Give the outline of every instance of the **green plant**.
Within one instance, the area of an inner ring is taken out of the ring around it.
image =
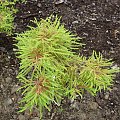
[[[94,50],[93,53],[89,58],[83,57],[82,56],[82,61],[78,60],[80,61],[74,60],[73,63],[72,67],[68,68],[67,72],[68,72],[66,79],[68,85],[67,88],[66,93],[70,95],[70,97],[74,99],[76,97],[76,93],[80,95],[82,97],[84,90],[85,90],[92,94],[93,95],[97,95],[95,94],[103,89],[106,90],[110,90],[110,87],[113,83],[113,78],[115,77],[115,73],[118,72],[119,72],[119,68],[113,69],[111,68],[113,63],[111,60],[104,59],[100,53],[98,55]],[[74,61],[78,61],[77,62],[76,62]]]
[[[18,2],[25,2],[25,0],[0,0],[0,32],[4,32],[10,35],[12,34],[12,31],[14,27],[13,25],[14,17],[13,15],[17,12],[17,9],[14,8],[15,3]]]
[[[119,70],[109,68],[112,64],[112,62],[103,59],[101,54],[97,55],[96,52],[93,52],[92,56],[88,58],[88,59],[84,57],[80,57],[73,52],[73,50],[83,45],[79,41],[79,37],[77,37],[67,30],[65,29],[64,25],[60,25],[60,18],[51,16],[45,19],[41,19],[40,23],[36,20],[33,22],[36,24],[36,28],[32,27],[27,31],[23,33],[17,35],[16,40],[19,42],[15,45],[19,48],[17,53],[20,60],[20,71],[17,77],[22,83],[24,85],[19,89],[23,89],[23,98],[20,102],[23,106],[20,111],[21,112],[29,108],[31,112],[34,107],[39,108],[40,112],[40,118],[42,118],[42,110],[44,107],[50,110],[49,105],[53,102],[59,105],[61,100],[64,96],[68,96],[70,98],[75,99],[77,93],[82,97],[84,90],[86,90],[94,95],[102,89],[108,89],[112,83],[114,75],[113,74]]]
[[[18,76],[18,77],[24,85],[23,86],[25,89],[23,93],[25,96],[21,102],[25,102],[27,104],[20,110],[23,111],[29,107],[31,111],[34,106],[34,105],[39,106],[40,110],[42,110],[42,107],[46,107],[49,111],[49,104],[52,102],[59,104],[60,101],[64,92],[63,86],[63,82],[62,76],[66,74],[64,71],[66,70],[66,66],[69,66],[69,61],[71,61],[71,58],[74,57],[71,47],[72,47],[72,44],[77,44],[73,46],[75,46],[79,45],[75,42],[78,38],[73,35],[68,31],[67,31],[62,24],[60,27],[60,20],[56,16],[55,20],[51,21],[52,18],[53,20],[53,16],[44,20],[43,19],[39,22],[38,23],[35,19],[34,23],[36,23],[37,27],[35,28],[30,26],[30,30],[18,35],[15,40],[19,40],[17,44],[19,57],[21,60],[20,72]],[[29,80],[26,79],[26,75],[27,77],[29,74]]]
[[[0,32],[4,32],[10,34],[12,33],[13,25],[13,19],[14,21],[13,13],[16,12],[12,10],[12,9],[1,4],[0,7]]]
[[[96,95],[97,92],[103,90],[101,89],[107,90],[105,89],[110,89],[110,87],[113,83],[113,79],[115,76],[115,74],[113,73],[119,72],[118,68],[114,69],[111,68],[113,63],[113,62],[110,61],[112,60],[103,59],[102,55],[99,52],[98,56],[94,50],[92,56],[87,59],[85,57],[84,62],[84,64],[81,69],[80,76],[80,80],[83,81],[84,84],[81,85],[86,86],[85,89],[91,93],[92,95]]]
[[[17,2],[25,2],[25,0],[0,0],[0,2],[1,4],[6,6],[11,5],[13,5]]]

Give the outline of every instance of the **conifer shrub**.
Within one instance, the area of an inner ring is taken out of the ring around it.
[[[13,28],[14,29],[13,23],[14,19],[14,15],[17,11],[18,10],[14,8],[15,3],[18,2],[25,2],[25,0],[0,0],[0,33],[4,32],[5,33],[9,35],[13,34],[12,33]]]
[[[15,10],[8,7],[3,4],[1,4],[0,7],[0,30],[1,34],[3,31],[4,33],[11,34],[12,32],[13,26],[13,22],[14,18],[13,15],[15,11],[13,11]]]
[[[49,107],[51,103],[54,103],[60,105],[61,100],[66,96],[69,98],[74,99],[76,98],[76,94],[82,96],[85,90],[89,92],[94,96],[99,91],[109,89],[112,84],[115,73],[118,72],[118,69],[111,69],[112,63],[108,60],[104,59],[100,53],[98,55],[94,50],[92,55],[88,58],[81,56],[76,55],[73,51],[73,49],[76,49],[82,46],[80,42],[80,38],[73,34],[69,31],[65,29],[64,25],[60,25],[60,18],[51,16],[45,19],[41,19],[40,21],[35,20],[36,27],[29,27],[30,30],[26,31],[23,33],[17,35],[16,40],[18,41],[16,45],[18,48],[17,55],[20,60],[20,71],[17,77],[22,84],[21,88],[23,92],[23,98],[20,102],[22,106],[19,112],[22,112],[28,108],[32,113],[33,108],[35,107],[39,108],[40,112],[40,118],[42,118],[42,112],[43,108],[51,109]]]

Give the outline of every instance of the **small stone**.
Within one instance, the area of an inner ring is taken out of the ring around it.
[[[15,70],[15,75],[18,75],[19,72],[17,71],[19,70]]]
[[[4,104],[5,102],[5,105],[9,105],[13,103],[12,99],[11,98],[7,98],[9,99],[5,100]]]
[[[51,114],[49,111],[48,113],[49,117]]]
[[[89,18],[90,20],[95,21],[97,19],[95,18]]]
[[[37,5],[38,7],[42,7],[41,3],[38,3]]]
[[[1,84],[0,86],[2,90],[4,88],[5,87]]]
[[[88,103],[90,108],[90,109],[95,110],[98,108],[98,104],[96,102],[92,102],[92,101]]]
[[[5,79],[7,83],[11,83],[12,82],[12,78],[10,77],[8,77]]]
[[[20,114],[18,117],[19,120],[25,120],[25,116],[24,116]]]
[[[43,11],[39,11],[39,14],[43,13],[41,12]]]
[[[111,52],[110,50],[110,53],[114,53],[116,52],[112,50]]]
[[[110,103],[112,105],[115,103]]]
[[[112,113],[114,113],[113,109],[111,112]]]
[[[80,23],[76,20],[77,21],[73,21],[72,24],[76,24]]]
[[[120,82],[116,80],[115,82],[116,84],[120,84]]]
[[[11,57],[12,56],[8,56],[9,60]]]
[[[119,89],[117,87],[113,87],[113,91],[117,91]]]
[[[65,2],[65,0],[55,0],[55,4],[57,5]]]
[[[83,35],[88,36],[88,33],[85,33],[84,31]]]
[[[109,41],[107,41],[107,44],[112,45],[114,45]]]
[[[109,93],[106,93],[105,97],[103,97],[107,100],[109,97]]]

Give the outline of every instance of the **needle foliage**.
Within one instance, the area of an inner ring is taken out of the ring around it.
[[[13,31],[14,27],[14,22],[13,24],[14,19],[14,15],[17,11],[18,10],[14,8],[15,3],[18,2],[23,2],[26,0],[0,0],[0,33],[4,32],[5,33],[9,35],[11,35]]]
[[[45,19],[41,19],[40,21],[35,20],[36,27],[29,27],[30,30],[26,31],[23,33],[17,35],[16,40],[19,42],[15,45],[18,47],[17,55],[20,60],[20,71],[17,77],[23,85],[21,88],[23,91],[23,98],[20,103],[24,106],[20,108],[20,112],[25,111],[23,110],[29,109],[31,112],[35,106],[40,109],[40,118],[42,118],[42,112],[43,108],[51,109],[49,107],[52,102],[60,106],[60,102],[63,97],[66,96],[70,98],[75,99],[77,94],[82,97],[85,89],[93,95],[94,95],[99,91],[108,89],[111,85],[113,81],[114,73],[118,72],[118,69],[113,69],[109,66],[112,66],[112,62],[107,60],[103,59],[102,55],[95,52],[88,58],[76,55],[72,50],[79,47],[83,45],[76,41],[80,41],[80,38],[73,34],[69,31],[65,29],[64,25],[60,25],[60,18],[51,16]]]
[[[13,26],[13,22],[14,18],[13,15],[15,11],[12,11],[14,10],[2,4],[0,6],[0,31],[1,33],[4,32],[8,34],[11,34],[12,32]]]
[[[11,5],[13,5],[17,2],[25,2],[25,0],[0,0],[0,2],[1,4],[6,6]]]

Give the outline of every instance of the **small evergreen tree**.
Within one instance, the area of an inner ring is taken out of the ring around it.
[[[60,25],[60,19],[56,16],[57,17],[50,16],[44,20],[43,18],[39,23],[36,19],[34,22],[37,27],[30,27],[30,30],[26,31],[23,33],[17,35],[16,40],[19,42],[15,45],[19,48],[17,53],[20,60],[20,70],[18,78],[24,85],[20,87],[23,89],[23,93],[24,97],[21,101],[22,105],[24,102],[24,104],[20,111],[21,112],[29,108],[31,112],[34,107],[38,107],[40,111],[40,119],[42,116],[42,110],[44,107],[50,110],[49,105],[53,102],[60,104],[61,99],[65,96],[74,99],[78,93],[82,97],[84,90],[86,90],[94,95],[102,89],[108,89],[111,85],[113,81],[114,73],[119,71],[111,68],[112,64],[113,63],[108,60],[103,59],[101,54],[96,55],[96,52],[93,52],[92,56],[88,58],[79,56],[74,53],[72,49],[75,49],[83,45],[78,42],[80,38],[75,36],[69,31],[65,29],[64,25]]]

